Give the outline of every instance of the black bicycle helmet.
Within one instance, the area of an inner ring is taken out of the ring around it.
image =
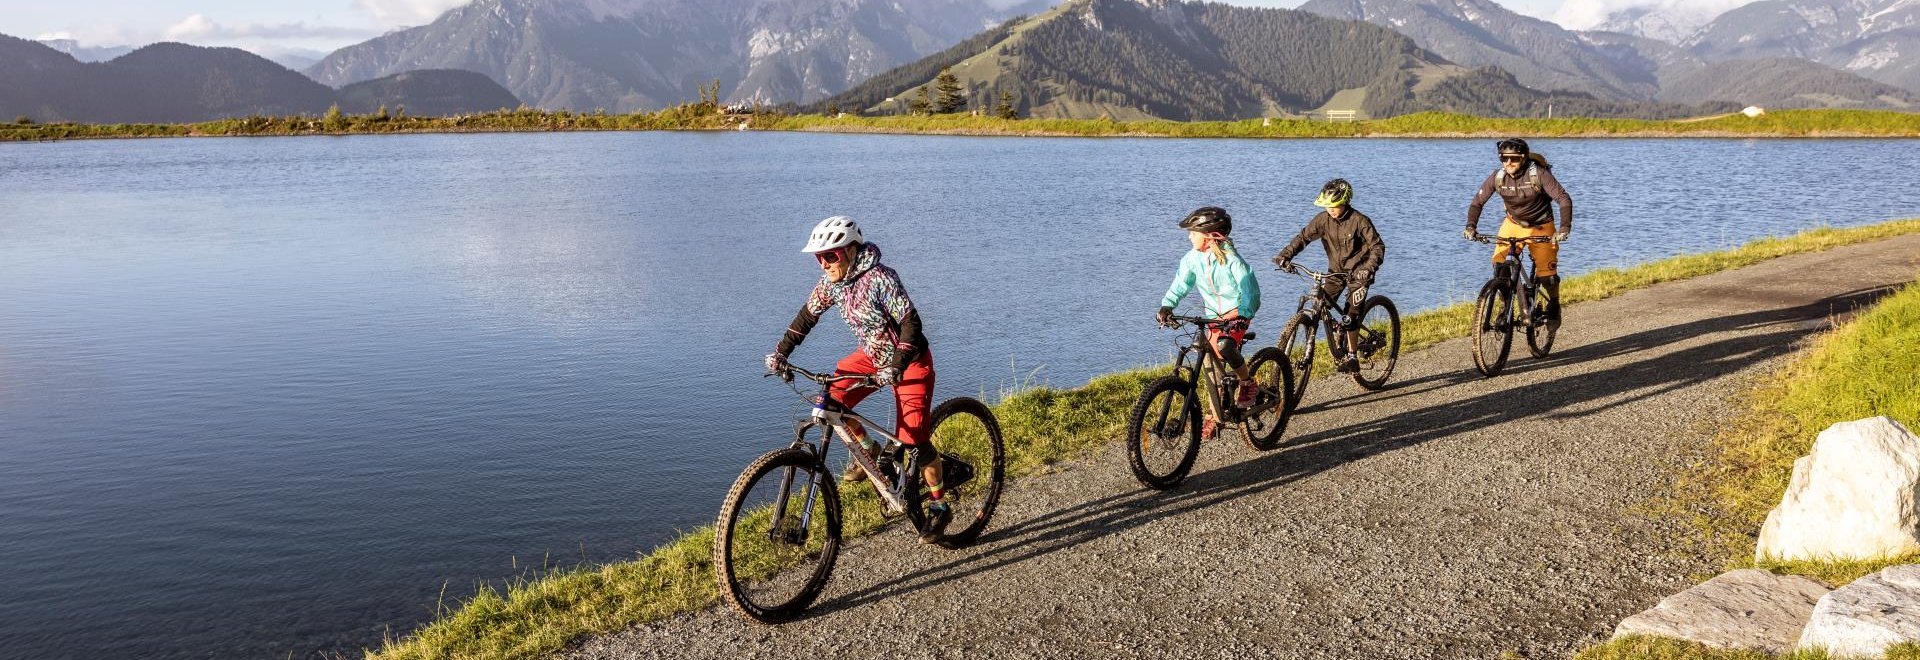
[[[1513,154],[1526,155],[1530,153],[1530,148],[1528,144],[1524,139],[1518,138],[1509,138],[1497,142],[1497,151],[1501,154]]]
[[[1227,235],[1232,232],[1232,220],[1230,215],[1224,208],[1210,206],[1197,209],[1180,221],[1179,227],[1186,230],[1211,234],[1216,233]]]

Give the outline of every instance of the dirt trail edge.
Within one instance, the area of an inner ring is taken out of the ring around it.
[[[924,546],[896,527],[850,545],[810,617],[777,628],[752,624],[718,607],[586,640],[566,653],[579,658],[881,657],[1410,658],[1561,657],[1607,635],[1617,621],[1690,584],[1689,575],[1714,569],[1708,560],[1677,552],[1684,530],[1632,510],[1666,490],[1675,470],[1699,451],[1720,420],[1735,412],[1734,393],[1809,336],[1870,303],[1920,270],[1920,236],[1907,236],[1774,261],[1570,307],[1553,356],[1532,360],[1519,340],[1505,374],[1485,380],[1474,371],[1466,342],[1455,340],[1403,357],[1390,389],[1364,395],[1347,379],[1315,380],[1281,450],[1256,454],[1231,436],[1205,444],[1193,475],[1174,492],[1146,492],[1132,480],[1118,442],[1057,472],[1011,483],[990,533],[974,548],[949,552]],[[1277,311],[1257,324],[1264,340],[1282,320]]]

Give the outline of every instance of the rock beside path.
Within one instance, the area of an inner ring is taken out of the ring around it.
[[[1833,657],[1883,657],[1889,646],[1904,642],[1920,642],[1920,565],[1894,566],[1856,581],[1821,597],[1797,644],[1802,649],[1825,648]]]
[[[1674,638],[1700,643],[1714,648],[1755,650],[1776,654],[1789,650],[1800,638],[1802,629],[1820,600],[1830,591],[1823,583],[1801,576],[1778,575],[1760,569],[1743,569],[1729,572],[1661,601],[1653,608],[1625,619],[1616,628],[1614,638],[1636,635]]]
[[[1795,462],[1790,485],[1780,504],[1767,517],[1756,548],[1756,559],[1804,560],[1868,559],[1920,552],[1920,438],[1897,422],[1885,416],[1836,424],[1819,434],[1811,453]]]

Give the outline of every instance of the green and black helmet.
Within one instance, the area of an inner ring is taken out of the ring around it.
[[[1179,223],[1179,227],[1186,230],[1210,234],[1217,233],[1223,235],[1229,235],[1232,230],[1232,218],[1224,208],[1209,206],[1197,209],[1188,215]]]
[[[1331,208],[1349,205],[1352,199],[1353,191],[1351,184],[1344,179],[1337,178],[1325,183],[1314,203],[1318,207]]]

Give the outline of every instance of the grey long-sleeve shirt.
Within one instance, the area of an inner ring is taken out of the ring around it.
[[[1517,176],[1509,176],[1503,168],[1490,175],[1479,189],[1468,209],[1466,229],[1476,232],[1483,207],[1496,192],[1502,199],[1507,214],[1520,224],[1530,227],[1553,222],[1549,199],[1560,206],[1559,232],[1571,232],[1573,207],[1570,196],[1560,184],[1549,169],[1531,161]]]

